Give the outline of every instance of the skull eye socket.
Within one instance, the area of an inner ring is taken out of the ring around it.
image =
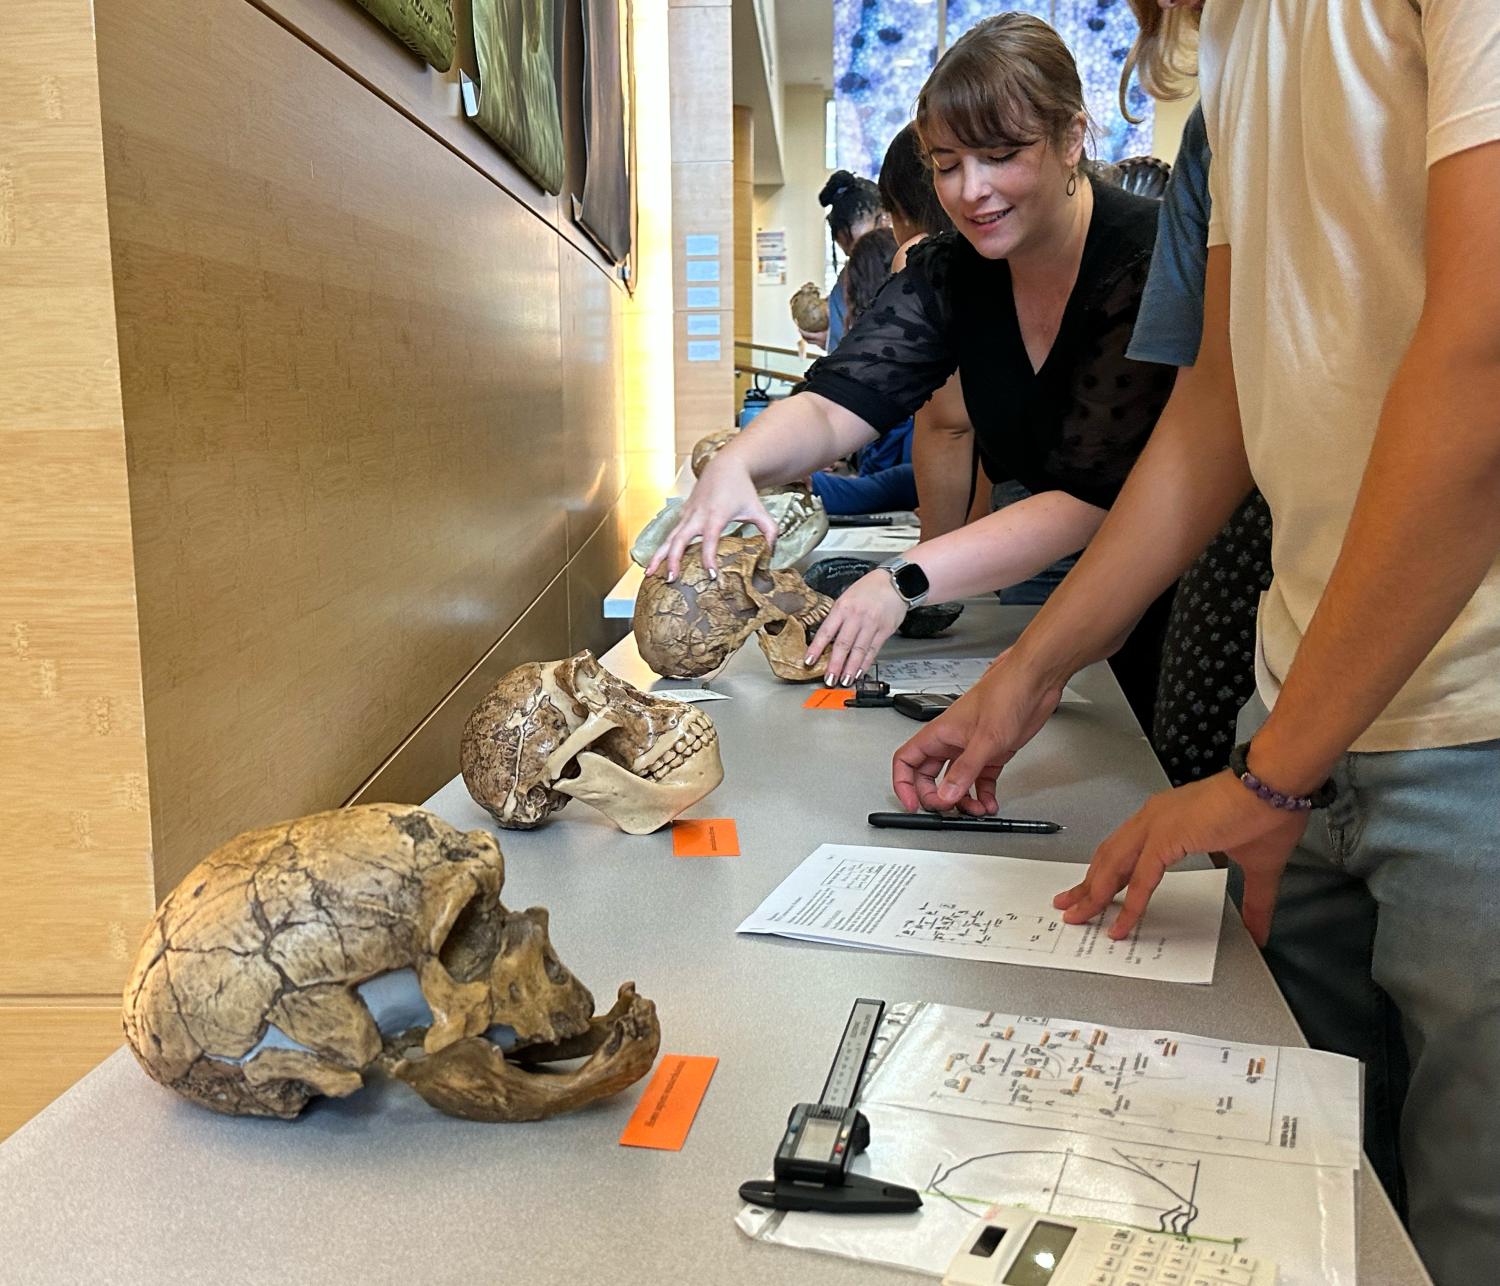
[[[475,894],[460,912],[438,954],[440,962],[452,977],[460,983],[475,981],[487,973],[500,947],[503,917],[498,902],[485,893]]]
[[[769,622],[763,627],[762,632],[768,636],[775,637],[779,635],[784,629],[787,622],[783,620]]]
[[[765,570],[757,568],[752,574],[751,582],[755,589],[762,593],[769,594],[775,587],[775,583]]]

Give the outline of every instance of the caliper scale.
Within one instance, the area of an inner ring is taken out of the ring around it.
[[[773,1162],[774,1180],[752,1180],[740,1185],[740,1197],[751,1204],[784,1211],[816,1211],[830,1213],[894,1213],[919,1209],[922,1203],[916,1190],[849,1172],[849,1162],[867,1148],[870,1136],[868,1119],[854,1107],[869,1055],[884,1013],[884,1001],[864,998],[856,999],[818,1103],[798,1103],[792,1110]]]

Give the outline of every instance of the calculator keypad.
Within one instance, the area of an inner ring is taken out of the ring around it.
[[[1218,1246],[1196,1244],[1157,1234],[1142,1233],[1124,1228],[1111,1228],[1108,1233],[1108,1240],[1091,1273],[1086,1279],[1087,1286],[1254,1286],[1259,1261]]]

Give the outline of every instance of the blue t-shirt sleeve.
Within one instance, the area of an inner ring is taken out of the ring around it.
[[[846,315],[844,285],[844,273],[841,271],[827,299],[829,322],[827,345],[827,351],[831,352],[842,339],[846,328]]]
[[[811,475],[812,488],[830,514],[862,514],[916,509],[917,496],[913,466],[908,463],[894,466],[866,476],[848,477],[819,471]]]
[[[1195,108],[1184,127],[1180,149],[1160,210],[1154,254],[1127,355],[1132,360],[1182,367],[1194,365],[1201,342],[1209,217],[1211,208],[1208,186],[1210,152],[1201,105]]]

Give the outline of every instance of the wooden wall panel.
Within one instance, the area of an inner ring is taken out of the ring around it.
[[[118,1002],[95,1006],[31,1006],[9,1007],[0,1002],[0,1141],[6,1137],[83,1075],[123,1044],[120,1006]]]
[[[514,667],[528,661],[558,658],[568,653],[568,606],[565,573],[560,573],[515,624],[447,696],[347,802],[351,804],[378,802],[422,803],[459,771],[458,750],[462,729],[469,714],[496,681]]]
[[[635,532],[626,522],[627,506],[622,498],[571,561],[567,570],[569,605],[569,654],[587,648],[600,657],[629,632],[629,622],[621,619],[605,619],[602,613],[602,603],[621,575],[621,551],[626,549]]]
[[[754,337],[753,311],[754,291],[754,114],[748,106],[734,105],[733,110],[734,137],[733,178],[733,276],[734,338],[748,340]]]
[[[37,0],[6,9],[0,49],[0,803],[0,1096],[0,1139],[120,1042],[118,993],[153,905],[149,805],[127,483],[92,17],[89,0]]]
[[[246,827],[340,803],[449,692],[556,574],[567,558],[563,456],[536,446],[556,434],[562,410],[557,235],[502,190],[287,30],[241,0],[122,1],[99,10],[100,66],[153,783],[159,893],[165,893],[211,847]]]
[[[565,493],[568,497],[568,554],[577,554],[616,504],[624,486],[623,295],[585,259],[565,247],[560,256],[559,290],[561,334],[566,373],[563,383],[561,432],[552,446],[561,457]]]

